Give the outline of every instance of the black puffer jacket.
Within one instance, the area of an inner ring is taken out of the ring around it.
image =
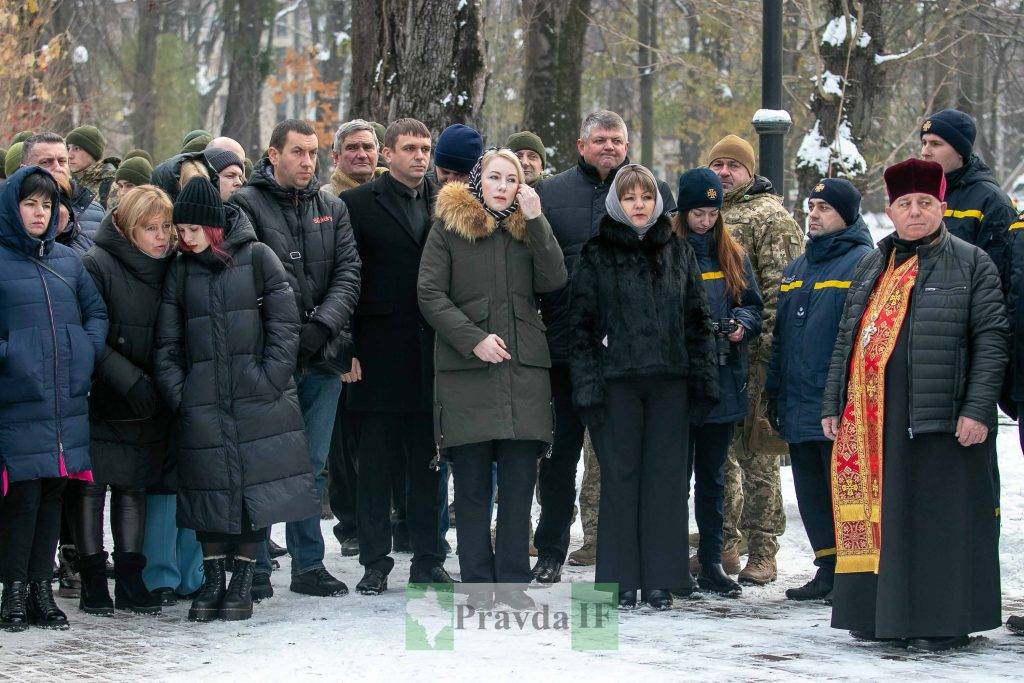
[[[571,332],[569,321],[571,281],[584,244],[597,234],[602,218],[606,215],[605,200],[614,179],[617,169],[601,180],[596,169],[580,158],[576,166],[538,183],[535,188],[541,199],[542,209],[562,250],[570,283],[558,291],[540,296],[538,302],[545,325],[553,366],[568,366],[571,357],[569,351]],[[663,213],[668,214],[676,208],[669,186],[659,180],[658,187],[664,203]],[[630,163],[628,157],[622,165]]]
[[[997,271],[990,258],[978,248],[951,235],[945,227],[940,227],[940,234],[933,242],[918,248],[919,268],[904,325],[909,323],[909,434],[954,433],[959,416],[969,417],[995,428],[996,402],[1000,394],[1007,357],[1008,324]],[[893,234],[879,241],[878,247],[862,258],[855,271],[845,305],[823,395],[822,417],[841,416],[845,405],[850,355],[868,299],[893,250]]]
[[[186,161],[192,160],[200,162],[205,166],[211,178],[216,180],[218,174],[209,165],[203,152],[189,152],[175,155],[157,165],[153,169],[150,182],[165,191],[172,200],[176,199],[180,189],[181,166]]]
[[[584,246],[573,281],[569,326],[572,332],[571,371],[574,406],[581,411],[592,411],[605,405],[605,382],[610,379],[655,377],[688,378],[690,404],[705,409],[718,401],[719,385],[717,358],[701,271],[692,247],[672,232],[668,217],[662,216],[641,241],[635,229],[605,216],[598,235]]]
[[[178,499],[178,526],[207,532],[240,533],[243,504],[253,530],[278,522],[299,521],[319,513],[304,433],[304,427],[293,376],[298,349],[299,322],[293,296],[281,264],[268,247],[256,242],[255,234],[245,215],[228,205],[229,226],[223,247],[232,257],[227,267],[208,249],[197,255],[181,254],[172,265],[166,279],[158,318],[155,377],[167,404],[176,412]]]
[[[314,176],[306,188],[299,190],[286,189],[276,181],[272,165],[265,157],[255,168],[248,184],[237,191],[230,201],[243,209],[255,229],[257,238],[271,248],[283,264],[300,312],[302,323],[318,323],[328,330],[332,338],[340,335],[349,324],[351,316],[359,298],[360,282],[360,258],[357,251],[345,202],[320,192],[318,180]],[[305,300],[295,273],[296,267],[303,267],[307,288]]]
[[[1004,281],[1008,280],[1010,263],[1009,227],[1016,219],[1017,214],[1009,198],[1001,189],[989,167],[977,155],[973,155],[963,167],[947,175],[945,224],[951,234],[980,248],[992,259]]]
[[[172,414],[158,398],[154,410],[142,415],[131,408],[126,397],[138,381],[152,381],[155,328],[164,280],[173,252],[160,259],[150,257],[130,243],[114,225],[112,214],[107,214],[96,233],[96,243],[82,258],[107,306],[109,322],[105,351],[96,366],[89,398],[90,414],[90,455],[96,482],[137,489],[155,485],[163,473]],[[150,383],[150,389],[156,393],[156,383]]]
[[[96,198],[94,193],[85,185],[72,181],[72,205],[75,215],[83,233],[91,239],[95,234],[105,214],[104,208]]]
[[[1010,321],[1012,345],[1011,352],[1011,369],[1005,386],[1006,392],[1004,396],[1010,402],[1001,404],[1005,411],[1016,417],[1017,404],[1024,403],[1024,212],[1010,225],[1010,259],[1007,301],[1008,316]]]

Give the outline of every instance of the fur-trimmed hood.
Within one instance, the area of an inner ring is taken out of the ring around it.
[[[473,196],[467,184],[459,182],[446,183],[439,191],[435,206],[435,218],[441,220],[445,229],[471,242],[488,237],[497,229],[497,222],[484,208],[482,204]],[[515,240],[527,242],[526,222],[520,207],[504,221],[504,227]]]

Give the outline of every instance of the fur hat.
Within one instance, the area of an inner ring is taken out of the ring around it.
[[[944,201],[946,188],[945,176],[941,165],[935,162],[911,158],[884,169],[884,176],[889,204],[893,204],[898,198],[908,194],[919,193],[931,195],[940,201]]]

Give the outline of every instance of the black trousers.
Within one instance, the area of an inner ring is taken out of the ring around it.
[[[814,565],[833,572],[836,565],[836,547],[830,474],[833,441],[812,441],[789,445],[792,472],[799,511],[810,543],[815,554]]]
[[[440,548],[439,527],[439,474],[429,466],[436,452],[431,415],[427,412],[410,413],[359,412],[355,417],[359,420],[357,506],[358,518],[359,562],[365,567],[389,573],[395,562],[390,556],[392,545],[391,512],[393,483],[396,472],[403,473],[407,491],[406,504],[408,528],[413,555],[411,573],[425,572],[443,564],[444,556]]]
[[[576,475],[583,445],[585,428],[573,407],[572,400],[572,388],[568,367],[552,367],[550,374],[555,423],[553,442],[550,457],[541,460],[539,468],[539,493],[541,514],[534,536],[534,543],[540,557],[552,558],[564,563],[567,554],[576,494]]]
[[[0,579],[6,584],[17,581],[48,581],[52,579],[54,557],[60,529],[61,499],[67,480],[62,478],[47,478],[10,483],[0,511]]]
[[[690,477],[694,477],[694,511],[700,538],[697,554],[702,564],[720,564],[723,544],[724,500],[725,483],[724,468],[736,423],[707,423],[700,425],[691,425],[689,433],[688,483]]]
[[[455,505],[458,515],[456,528],[461,579],[462,583],[530,583],[529,526],[533,494],[537,478],[537,459],[542,447],[537,441],[513,440],[497,440],[452,447],[449,452],[455,484]],[[492,463],[497,463],[497,484],[501,494],[498,507],[495,546],[492,550],[490,531],[490,513],[493,494]]]
[[[337,521],[334,527],[334,533],[340,542],[357,535],[357,468],[356,453],[359,424],[357,418],[359,414],[345,410],[345,398],[346,388],[343,383],[341,396],[339,400],[327,464],[329,473],[328,486],[329,505]]]
[[[67,508],[64,515],[69,521],[77,550],[82,557],[103,552],[104,513],[107,485],[99,483],[71,482],[64,497],[64,503]],[[144,490],[130,490],[111,486],[111,525],[115,551],[127,553],[142,553],[146,518],[146,498]]]
[[[688,527],[688,513],[683,494],[688,455],[689,426],[686,381],[673,379],[612,380],[606,385],[607,408],[603,423],[591,433],[601,470],[601,494],[599,510],[596,575],[597,583],[617,583],[620,591],[643,589],[673,589],[687,582],[687,544],[681,541]]]

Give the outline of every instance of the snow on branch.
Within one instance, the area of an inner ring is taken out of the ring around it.
[[[856,46],[862,48],[867,47],[871,40],[871,36],[865,32],[858,32],[856,18],[851,16],[835,17],[830,21],[826,27],[821,41],[823,45],[829,45],[833,47],[838,47],[843,44],[848,40],[848,28],[857,37]]]
[[[827,142],[820,132],[820,122],[816,120],[812,129],[804,136],[796,156],[796,168],[807,168],[816,170],[821,177],[830,176],[830,167],[836,167],[838,175],[851,177],[866,173],[867,163],[852,139],[849,121],[843,120],[839,126],[836,138],[832,143]]]

